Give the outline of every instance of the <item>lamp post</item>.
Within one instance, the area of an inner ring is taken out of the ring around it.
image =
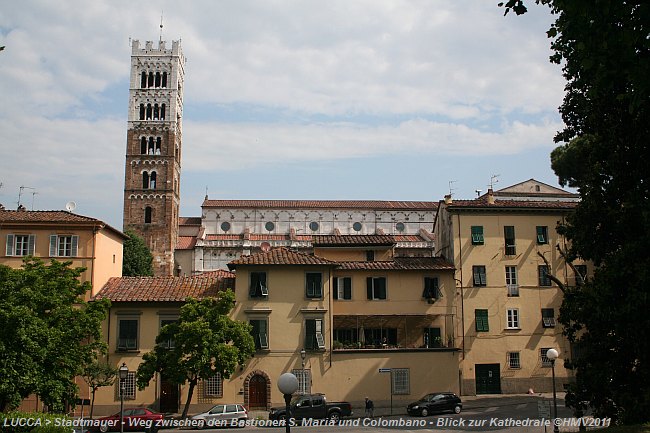
[[[280,391],[284,396],[285,402],[285,423],[286,427],[285,429],[286,433],[290,433],[290,422],[291,416],[290,405],[292,394],[298,390],[299,385],[298,380],[294,374],[290,373],[284,373],[279,377],[278,382],[278,387]]]
[[[129,371],[124,361],[119,370],[120,392],[120,433],[124,433],[123,410],[124,402],[125,384]]]
[[[556,394],[555,373],[554,368],[555,364],[555,360],[558,358],[559,354],[557,350],[553,348],[547,350],[546,357],[551,361],[552,373],[552,381],[553,399],[554,411],[553,415],[554,419],[553,423],[554,425],[554,433],[559,433],[559,427],[557,424],[557,401]]]
[[[306,392],[306,388],[305,367],[306,351],[304,348],[300,351],[301,361],[301,366],[302,366],[301,370],[302,388],[300,391],[303,394],[307,393]]]

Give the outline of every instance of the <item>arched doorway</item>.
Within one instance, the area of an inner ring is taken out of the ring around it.
[[[267,409],[268,399],[267,390],[268,392],[268,383],[266,378],[260,374],[254,374],[248,382],[248,405],[249,409]]]

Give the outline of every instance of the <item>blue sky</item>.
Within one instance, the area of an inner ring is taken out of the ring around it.
[[[555,132],[563,127],[557,109],[562,100],[564,83],[559,66],[549,64],[550,44],[545,33],[553,19],[547,7],[533,5],[525,16],[504,15],[496,0],[412,1],[353,0],[323,2],[313,0],[289,1],[35,1],[0,2],[0,66],[0,202],[8,208],[16,207],[20,186],[26,186],[21,203],[36,210],[63,209],[68,201],[76,201],[78,213],[98,218],[121,229],[130,59],[129,39],[158,40],[161,11],[164,41],[180,40],[187,59],[184,101],[181,214],[197,217],[207,189],[211,199],[345,199],[438,200],[449,192],[450,180],[455,198],[474,198],[476,189],[486,190],[492,175],[499,174],[495,189],[533,178],[557,186],[549,161]]]

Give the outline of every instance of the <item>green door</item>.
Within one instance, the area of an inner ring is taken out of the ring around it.
[[[475,364],[476,386],[476,394],[501,394],[500,381],[500,364]]]

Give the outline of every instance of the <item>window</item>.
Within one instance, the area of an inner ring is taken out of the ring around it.
[[[518,309],[507,309],[507,329],[518,329],[520,328],[519,319],[519,313]]]
[[[506,284],[508,293],[508,296],[519,296],[519,287],[517,281],[517,270],[516,266],[506,266],[505,269]]]
[[[318,231],[319,227],[319,223],[314,221],[311,221],[309,225],[310,230],[315,232]]]
[[[118,319],[118,342],[117,351],[138,350],[138,319],[128,318],[130,319]]]
[[[514,226],[504,226],[504,235],[505,251],[505,255],[516,255],[515,234],[515,230]]]
[[[132,371],[129,371],[125,380],[124,381],[124,398],[129,400],[136,399],[136,372]],[[121,387],[120,381],[118,377],[115,382],[117,387],[117,394],[118,398],[120,397]]]
[[[216,373],[216,375],[209,378],[203,381],[204,383],[204,393],[206,397],[223,397],[223,381],[220,373]]]
[[[551,281],[549,277],[549,273],[548,266],[546,265],[539,265],[538,268],[538,274],[539,286],[551,286]]]
[[[471,230],[472,244],[475,245],[483,245],[484,241],[483,226],[471,226]]]
[[[366,261],[374,261],[375,259],[375,251],[373,250],[367,250],[366,253]]]
[[[305,349],[312,350],[320,349],[324,349],[325,347],[324,339],[322,331],[322,319],[307,319],[305,322]]]
[[[163,347],[170,349],[173,349],[175,346],[175,341],[171,338],[168,339],[160,343]],[[162,329],[163,326],[174,324],[177,322],[177,319],[161,319],[160,322],[160,328]]]
[[[541,363],[543,367],[550,367],[552,366],[552,362],[547,356],[547,351],[551,348],[541,348],[540,351],[540,355]]]
[[[367,277],[367,299],[372,300],[383,300],[387,299],[386,278],[384,277]]]
[[[360,222],[355,222],[353,225],[353,230],[357,232],[361,231],[363,226],[362,225]]]
[[[351,277],[334,277],[334,292],[333,297],[337,300],[351,300]]]
[[[76,257],[78,252],[78,241],[79,237],[75,235],[50,235],[50,256],[53,257],[59,256],[60,257]]]
[[[151,224],[152,222],[152,207],[148,206],[146,208],[145,206],[144,220],[145,224]]]
[[[575,271],[577,271],[575,274],[575,284],[576,286],[580,286],[586,281],[587,275],[587,266],[585,265],[574,265],[575,267]]]
[[[536,227],[537,239],[537,244],[548,244],[548,227],[546,226],[538,226]]]
[[[323,298],[322,279],[322,273],[315,273],[307,272],[306,275],[306,298]]]
[[[266,319],[254,319],[249,321],[252,326],[251,333],[255,341],[255,346],[257,350],[264,349],[269,349],[268,336],[268,323]]]
[[[229,222],[226,221],[222,222],[222,223],[220,227],[224,232],[228,232],[230,230],[231,226],[231,224]]]
[[[266,272],[250,272],[250,282],[249,295],[251,298],[255,298],[268,296],[268,292],[266,276]]]
[[[410,394],[410,377],[408,368],[394,368],[391,370],[392,394],[395,395],[406,395]]]
[[[472,267],[473,273],[473,286],[478,287],[487,286],[486,277],[486,267],[483,265],[477,265]]]
[[[424,288],[422,296],[428,299],[438,299],[442,297],[442,295],[439,289],[439,281],[437,277],[424,277]]]
[[[554,313],[554,309],[552,308],[544,308],[541,310],[542,318],[542,324],[544,328],[551,328],[555,327],[556,323]]]
[[[508,352],[507,354],[508,360],[508,364],[509,368],[514,369],[519,369],[521,368],[520,357],[520,353],[518,352]]]
[[[488,332],[489,330],[488,313],[488,309],[476,309],[475,312],[476,332]]]
[[[145,171],[142,174],[142,188],[144,189],[148,189],[149,187],[149,173]]]
[[[8,234],[6,240],[6,256],[25,256],[34,254],[35,246],[35,235],[20,235]]]
[[[275,226],[276,225],[272,222],[270,221],[265,223],[265,229],[270,232],[274,230]]]
[[[311,394],[311,373],[310,369],[293,369],[291,374],[294,374],[298,380],[299,385],[297,393],[303,395],[307,394]]]
[[[435,348],[442,347],[441,328],[424,328],[423,341],[424,339],[424,346],[427,348]]]

